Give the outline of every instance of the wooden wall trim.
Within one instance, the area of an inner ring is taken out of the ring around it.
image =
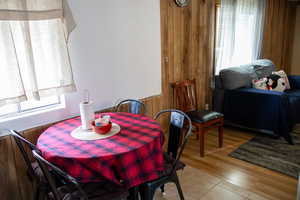
[[[191,0],[189,6],[182,8],[176,6],[173,0],[165,0],[161,2],[161,14],[162,50],[162,71],[163,105],[174,107],[172,90],[170,86],[171,83],[187,79],[196,79],[197,87],[197,96],[199,108],[203,108],[206,103],[211,104],[211,96],[210,81],[213,75],[213,67],[215,31],[215,0],[205,1]]]

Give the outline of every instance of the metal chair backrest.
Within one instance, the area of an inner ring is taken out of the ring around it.
[[[19,149],[26,164],[28,171],[28,173],[29,177],[32,181],[35,177],[36,179],[35,175],[34,170],[31,164],[30,158],[23,145],[23,144],[27,145],[30,149],[31,150],[37,150],[36,146],[30,142],[19,133],[18,132],[14,130],[10,130],[11,135],[13,136],[16,143]]]
[[[122,106],[126,106],[123,104],[129,104],[128,107],[128,112],[135,114],[145,114],[146,112],[146,108],[145,104],[138,100],[132,99],[127,99],[123,100],[116,105],[118,106],[115,106],[115,112],[119,112]]]
[[[163,114],[169,113],[171,114],[170,118],[170,127],[172,126],[176,126],[179,130],[179,137],[173,134],[173,138],[174,136],[177,137],[175,148],[174,151],[170,152],[170,146],[171,142],[174,142],[174,138],[173,139],[169,138],[172,137],[172,133],[171,132],[169,133],[168,148],[168,154],[172,153],[174,160],[171,172],[171,174],[175,172],[175,168],[178,163],[180,159],[189,137],[192,135],[192,123],[190,118],[183,112],[179,110],[173,109],[166,109],[168,110],[163,110],[157,113],[154,118],[156,120]],[[185,129],[186,131],[183,130]]]
[[[60,177],[68,183],[71,183],[64,186],[70,186],[70,184],[74,185],[76,188],[80,193],[82,198],[80,199],[84,200],[88,200],[88,198],[86,194],[83,190],[80,185],[76,180],[76,179],[71,176],[62,170],[46,160],[40,155],[39,151],[35,150],[32,151],[34,157],[38,162],[39,166],[40,166],[43,173],[50,187],[53,194],[55,200],[62,200],[63,198],[58,191],[57,187],[55,183],[55,177],[53,177],[54,175],[48,170],[53,170],[55,174],[56,175]]]
[[[196,80],[194,79],[192,80],[186,80],[174,83],[172,83],[173,90],[174,94],[174,106],[179,109],[185,112],[196,110],[197,110],[196,89]]]

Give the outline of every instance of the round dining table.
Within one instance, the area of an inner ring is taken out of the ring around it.
[[[104,139],[96,140],[80,140],[72,137],[70,133],[81,125],[80,117],[69,119],[56,124],[50,127],[39,136],[37,143],[37,147],[41,152],[44,158],[62,169],[75,178],[80,182],[95,182],[108,180],[117,184],[121,184],[128,188],[134,187],[151,180],[155,179],[159,177],[159,172],[164,170],[164,166],[163,151],[162,146],[164,139],[163,132],[159,124],[154,120],[146,116],[121,112],[115,113],[99,113],[96,117],[107,115],[111,116],[111,121],[119,125],[121,129],[119,133],[113,136]]]

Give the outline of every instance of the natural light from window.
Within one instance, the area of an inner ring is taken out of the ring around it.
[[[39,101],[35,100],[32,100],[14,104],[10,104],[0,107],[0,120],[3,119],[19,116],[26,113],[30,113],[41,110],[54,107],[60,105],[62,100],[61,101],[61,97],[53,96],[51,97],[47,97],[43,98]]]
[[[252,34],[254,31],[252,26],[249,26],[249,24],[255,24],[256,17],[248,13],[243,13],[236,17],[239,23],[234,24],[237,31],[234,31],[234,35],[233,37],[235,42],[233,44],[233,49],[232,47],[233,53],[232,52],[229,57],[229,55],[226,48],[218,43],[217,42],[216,50],[216,54],[228,54],[228,60],[224,59],[222,63],[219,64],[225,65],[229,64],[233,66],[237,66],[243,64],[250,63],[253,59],[252,51],[253,45],[253,41],[256,36]],[[222,26],[220,24],[220,10],[221,9],[217,8],[217,40],[219,40],[221,36],[220,36],[224,31],[223,29],[222,31]]]
[[[216,60],[215,73],[218,74],[223,69],[230,67],[237,66],[250,63],[254,60],[258,59],[260,55],[263,30],[263,19],[264,3],[259,1],[255,2],[238,0],[239,1],[224,1],[222,5],[217,5],[216,12],[217,10],[216,33],[216,46],[215,50],[216,56]]]
[[[42,25],[42,22],[32,22],[28,23],[20,22],[1,22],[2,32],[0,39],[1,43],[7,45],[1,45],[0,48],[1,55],[5,55],[10,59],[1,59],[0,62],[1,66],[12,66],[10,67],[0,67],[0,73],[7,74],[4,78],[0,79],[0,90],[3,97],[10,97],[14,96],[16,88],[26,91],[26,95],[29,100],[8,104],[0,106],[0,120],[12,117],[20,116],[24,113],[32,113],[32,112],[52,107],[61,103],[60,96],[38,97],[34,96],[35,92],[42,88],[47,88],[51,87],[51,84],[56,86],[56,77],[62,76],[61,69],[59,66],[66,63],[59,63],[60,59],[56,59],[58,50],[61,47],[54,48],[56,51],[53,50],[53,46],[59,46],[59,43],[49,41],[56,41],[58,36],[59,31],[50,31],[57,27],[52,19],[50,26],[50,22]],[[25,34],[21,31],[24,26],[31,29],[30,34]],[[13,43],[15,47],[14,51],[6,47],[12,44]],[[33,52],[33,57],[28,56],[28,49]],[[41,34],[41,31],[48,32],[53,34]],[[27,41],[30,39],[31,43],[29,47]],[[34,68],[30,67],[34,62]],[[33,26],[37,23],[38,23],[38,26]],[[13,74],[17,74],[19,76],[14,76]],[[60,80],[64,80],[61,77]],[[20,97],[21,100],[24,97]]]

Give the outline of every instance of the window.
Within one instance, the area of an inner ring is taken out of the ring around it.
[[[222,0],[220,5],[217,5],[216,22],[216,46],[215,50],[216,58],[216,62],[215,71],[217,75],[221,69],[250,63],[254,60],[258,59],[260,56],[263,31],[265,6],[265,0],[251,0],[247,1],[241,0]]]
[[[0,107],[0,119],[17,116],[18,115],[23,113],[27,113],[32,112],[43,109],[51,108],[53,107],[61,104],[61,97],[55,96],[51,97],[46,97],[41,99],[40,101],[34,100],[27,101],[19,103],[5,105],[5,106]]]
[[[60,100],[59,96],[66,93],[75,91],[76,89],[73,77],[68,48],[68,39],[71,32],[76,26],[66,0],[39,1],[33,0],[19,1],[21,0],[9,0],[9,3],[0,3],[0,88],[0,118],[15,115],[19,113],[26,112],[59,104]]]

